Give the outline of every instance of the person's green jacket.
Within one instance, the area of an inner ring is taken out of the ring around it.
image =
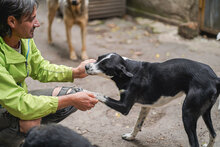
[[[21,46],[22,54],[19,53],[14,49],[8,46],[0,36],[0,107],[6,108],[8,112],[17,117],[23,120],[30,120],[39,118],[47,115],[51,113],[55,113],[57,109],[58,103],[58,98],[50,96],[35,96],[28,94],[27,87],[25,82],[25,78],[29,76],[36,80],[38,80],[41,82],[73,82],[72,73],[71,68],[63,65],[58,65],[50,64],[48,61],[44,60],[36,46],[33,39],[21,39]]]

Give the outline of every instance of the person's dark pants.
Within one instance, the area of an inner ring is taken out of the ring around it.
[[[8,113],[6,109],[4,108],[0,108],[0,147],[18,147],[21,143],[23,140],[25,136],[25,134],[20,132],[19,123],[19,118],[15,117]],[[42,124],[53,123],[57,123],[61,121],[67,117],[72,113],[76,111],[77,109],[72,106],[70,106],[59,110],[55,113],[54,114],[50,114],[47,116],[43,117],[41,122]],[[81,89],[80,88],[72,87],[62,87],[58,95],[56,96],[59,96],[74,93],[81,91]],[[51,96],[54,89],[45,89],[43,90],[39,90],[31,91],[29,92],[33,95],[42,95]]]

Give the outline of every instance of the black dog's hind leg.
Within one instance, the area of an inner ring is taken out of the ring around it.
[[[188,136],[189,142],[191,147],[199,147],[199,145],[196,132],[197,122],[197,121],[199,117],[200,116],[196,116],[190,112],[183,112],[183,121],[185,130]]]
[[[138,132],[141,131],[142,126],[146,117],[150,111],[151,108],[147,107],[141,107],[141,111],[140,111],[138,119],[132,132],[131,133],[123,134],[122,137],[123,139],[131,141],[132,140],[134,140]]]
[[[208,104],[208,108],[206,110],[202,115],[202,117],[209,131],[209,138],[210,136],[208,147],[213,147],[214,143],[215,143],[215,139],[216,135],[215,130],[214,130],[211,118],[211,110],[217,99],[219,94],[217,90],[218,89],[213,88],[209,89],[206,93],[210,94],[206,96],[209,98],[204,105],[206,105],[207,106]]]
[[[191,147],[199,147],[199,145],[196,131],[198,118],[199,118],[201,114],[200,115],[200,110],[198,105],[199,105],[196,99],[201,96],[197,94],[196,94],[194,90],[193,92],[189,93],[191,92],[188,93],[184,101],[182,111],[182,117],[185,130],[188,136],[188,139]]]
[[[216,92],[216,90],[212,88],[211,89],[209,85],[207,88],[199,89],[198,88],[196,89],[191,87],[192,90],[189,91],[184,102],[183,107],[183,113],[182,118],[183,116],[183,121],[186,133],[187,133],[189,141],[191,147],[199,147],[196,130],[197,122],[198,118],[202,115],[203,119],[204,120],[206,125],[209,130],[210,134],[210,142],[208,146],[211,147],[212,147],[214,143],[214,139],[216,136],[212,123],[210,113],[212,107],[216,101],[217,97]]]
[[[209,131],[210,135],[209,134],[210,139],[209,142],[208,147],[213,147],[214,143],[215,143],[215,139],[216,135],[215,131],[213,127],[210,113],[212,107],[208,109],[203,115],[204,116],[202,116],[205,123]]]

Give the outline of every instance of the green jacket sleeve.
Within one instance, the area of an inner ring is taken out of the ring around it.
[[[22,40],[22,46],[24,50],[22,52],[23,55],[19,54],[15,51],[6,45],[0,37],[0,71],[0,105],[7,109],[7,111],[16,117],[25,120],[30,120],[40,118],[52,113],[56,112],[58,104],[58,98],[50,96],[34,96],[27,93],[27,89],[25,79],[27,76],[31,76],[34,79],[38,80],[42,82],[54,82],[52,81],[60,82],[64,82],[66,81],[71,82],[73,81],[71,68],[61,65],[57,65],[51,64],[47,61],[43,59],[33,40],[34,39],[26,39]],[[24,65],[26,60],[26,66]],[[19,61],[17,60],[20,56]],[[20,83],[19,86],[16,84]]]
[[[30,76],[34,79],[38,80],[42,82],[73,82],[72,73],[72,68],[62,65],[49,64],[51,63],[42,57],[33,40],[31,40],[31,55],[28,59],[29,64],[31,64],[27,67],[32,69],[29,71],[31,71]]]
[[[57,109],[58,103],[58,99],[57,97],[43,96],[34,96],[30,94],[27,94],[23,88],[17,85],[13,78],[8,72],[5,67],[0,64],[0,92],[1,93],[0,100],[0,104],[5,108],[9,111],[8,112],[17,117],[24,120],[30,120],[39,118],[47,115],[51,113],[55,113]]]

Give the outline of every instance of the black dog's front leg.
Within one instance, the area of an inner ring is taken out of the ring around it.
[[[128,97],[129,94],[125,93],[122,93],[120,96],[120,101],[115,100],[109,97],[103,95],[99,93],[93,92],[83,89],[83,91],[88,92],[94,94],[95,97],[101,102],[105,104],[111,108],[123,114],[123,115],[127,115],[129,112],[134,103],[134,98],[132,97]]]
[[[128,94],[121,94],[120,97],[120,101],[115,100],[109,97],[107,97],[105,102],[104,103],[111,108],[123,114],[123,115],[127,115],[130,111],[134,103],[134,98],[132,97],[128,97]]]

